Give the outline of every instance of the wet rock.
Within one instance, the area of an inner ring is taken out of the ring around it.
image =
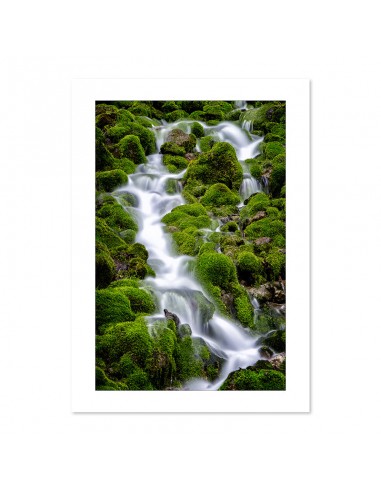
[[[189,161],[196,159],[196,158],[198,154],[189,152],[190,153],[186,153],[184,157]]]
[[[170,312],[166,309],[164,309],[164,313],[166,318],[170,320],[173,320],[176,326],[176,328],[178,328],[180,324],[180,320],[178,316],[175,314]]]
[[[283,309],[282,306],[286,301],[285,284],[283,280],[282,282],[269,282],[258,287],[253,287],[248,289],[249,293],[257,299],[261,303],[273,303],[273,309],[276,310],[284,311],[284,313],[280,312],[279,314],[285,314],[285,305]]]
[[[272,300],[272,293],[270,289],[268,289],[268,284],[264,284],[258,287],[253,287],[249,289],[248,290],[249,294],[253,296],[261,303],[268,302]]]
[[[268,303],[269,308],[279,315],[285,316],[286,312],[286,308],[285,304],[279,304],[271,302]]]
[[[270,359],[273,354],[273,352],[268,346],[264,345],[259,349],[259,354],[260,354],[262,358],[269,359]]]
[[[259,360],[252,366],[250,366],[246,369],[255,371],[263,369],[271,370],[274,368],[268,360]]]
[[[266,217],[267,215],[265,211],[259,211],[251,220],[251,222],[257,221],[261,219]]]
[[[273,356],[269,359],[269,363],[271,364],[273,368],[278,370],[282,369],[282,365],[283,365],[286,358],[286,354],[283,352]]]
[[[264,337],[263,342],[265,344],[271,348],[273,350],[278,353],[286,352],[285,351],[285,345],[286,341],[285,332],[284,330],[277,330],[273,332],[272,332],[268,335]]]
[[[185,132],[179,129],[174,129],[169,133],[166,141],[173,143],[179,146],[184,148],[187,153],[192,153],[196,143],[195,136],[186,134]]]

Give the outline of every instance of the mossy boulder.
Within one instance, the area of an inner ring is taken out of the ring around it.
[[[96,242],[96,288],[101,289],[107,287],[112,281],[116,273],[115,265],[108,249],[106,245],[100,242]]]
[[[269,188],[272,196],[276,197],[281,195],[282,188],[285,186],[286,174],[286,170],[284,162],[274,163],[272,170],[269,182]]]
[[[185,119],[189,116],[187,112],[183,110],[176,110],[166,114],[165,119],[168,122],[173,122],[181,119]]]
[[[129,159],[125,158],[121,158],[123,159],[114,159],[114,161],[112,167],[114,169],[119,169],[126,173],[127,175],[130,174],[134,173],[136,169],[136,166],[134,162]]]
[[[174,240],[176,245],[176,249],[178,254],[193,256],[197,254],[202,243],[201,238],[198,238],[194,235],[188,233],[184,231],[180,231],[178,232],[174,232],[172,236]]]
[[[170,154],[176,156],[185,156],[186,152],[185,148],[178,145],[173,142],[166,142],[160,146],[160,152],[163,154]]]
[[[123,170],[119,169],[115,169],[108,171],[101,171],[96,173],[96,186],[97,190],[101,191],[110,192],[116,188],[128,182],[128,176]]]
[[[217,183],[210,186],[210,187],[200,201],[204,206],[211,206],[234,205],[238,205],[241,200],[240,196],[236,193],[232,192],[225,184],[221,183]]]
[[[108,288],[108,289],[96,290],[96,326],[98,328],[104,325],[126,321],[131,321],[135,319],[135,315],[132,311],[129,299],[121,292],[117,290]]]
[[[194,148],[196,144],[196,137],[192,134],[188,134],[178,128],[177,128],[170,131],[167,137],[167,142],[175,144],[185,149],[186,153],[193,152]]]
[[[240,369],[230,374],[227,379],[220,388],[220,390],[256,391],[284,391],[286,383],[284,374],[278,371],[261,369],[263,370],[256,371],[249,369]]]
[[[163,164],[168,167],[173,166],[177,172],[178,171],[184,169],[187,167],[188,163],[187,159],[181,156],[177,155],[165,154],[163,157]]]
[[[96,127],[96,147],[95,151],[96,163],[96,171],[102,171],[107,169],[112,168],[114,159],[112,155],[105,145],[105,138],[103,133],[100,128]]]
[[[257,283],[257,279],[259,280],[263,274],[263,269],[262,260],[251,252],[247,251],[243,251],[238,254],[237,259],[237,270],[238,278],[245,281],[250,284]]]
[[[240,214],[241,220],[246,220],[254,217],[257,212],[264,211],[271,205],[270,197],[266,194],[261,192],[251,196],[248,201],[246,205],[241,209]]]
[[[115,291],[119,292],[126,296],[129,300],[132,311],[136,314],[152,314],[155,310],[155,301],[151,293],[141,288],[135,286],[123,284],[124,280],[114,282],[110,287]]]
[[[156,152],[156,147],[155,136],[153,132],[144,126],[136,122],[127,123],[119,124],[114,127],[108,128],[106,132],[107,137],[113,142],[117,143],[124,137],[128,135],[134,135],[138,137],[146,155],[152,154]]]
[[[121,357],[127,354],[135,365],[143,369],[145,369],[153,350],[153,341],[143,318],[139,318],[134,321],[114,324],[107,327],[102,335],[97,336],[96,345],[96,351],[97,355],[108,364],[119,361]]]
[[[168,225],[176,226],[179,230],[184,230],[190,227],[194,227],[198,229],[204,228],[208,228],[210,225],[210,219],[207,214],[206,209],[202,205],[198,203],[188,204],[179,206],[174,208],[171,212],[167,214],[162,218],[162,222]]]
[[[202,136],[200,140],[200,148],[202,152],[207,152],[211,150],[213,146],[216,142],[212,136]]]
[[[264,338],[262,342],[265,346],[266,345],[278,353],[284,352],[286,348],[286,332],[283,330],[278,330],[271,333]]]
[[[255,329],[253,307],[250,300],[249,296],[247,292],[242,286],[235,282],[231,288],[233,295],[233,305],[234,311],[232,312],[242,325],[251,329]]]
[[[233,261],[223,254],[210,251],[206,251],[198,257],[195,270],[196,275],[205,285],[209,284],[230,290],[231,282],[237,282],[236,270]]]
[[[147,160],[142,146],[138,137],[134,135],[128,135],[121,139],[118,145],[121,156],[129,159],[136,164],[145,163]]]
[[[209,152],[204,153],[196,160],[190,162],[187,172],[184,178],[185,184],[193,180],[200,181],[205,184],[211,184],[220,183],[224,184],[230,189],[234,191],[238,191],[241,184],[243,175],[241,166],[238,162],[234,148],[228,143],[224,142],[220,142],[215,144]]]
[[[249,225],[245,230],[245,235],[250,239],[254,240],[258,238],[267,237],[274,238],[279,235],[285,237],[285,222],[281,220],[276,219],[274,220],[270,217],[266,217],[262,219],[254,222]]]
[[[277,156],[285,153],[285,149],[282,143],[276,141],[272,141],[261,145],[262,146],[262,150],[264,157],[271,160]]]
[[[204,136],[204,130],[203,126],[199,123],[198,122],[194,122],[191,127],[191,133],[195,135],[198,138],[200,138]]]
[[[120,247],[124,247],[126,244],[120,236],[110,227],[108,225],[105,220],[99,217],[96,217],[96,241],[100,242],[107,246],[110,250],[116,248]]]
[[[113,203],[107,203],[101,206],[96,212],[97,216],[103,218],[108,225],[112,228],[119,230],[129,229],[136,232],[139,229],[134,219],[125,211],[121,205],[116,202]]]

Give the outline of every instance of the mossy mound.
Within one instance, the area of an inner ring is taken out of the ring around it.
[[[122,157],[126,157],[136,164],[145,163],[147,160],[142,146],[138,137],[134,135],[127,135],[121,139],[118,145],[119,150]]]
[[[188,163],[187,159],[181,156],[177,155],[165,154],[163,157],[163,164],[168,167],[168,166],[172,166],[174,167],[176,171],[184,169],[187,167]]]
[[[241,209],[240,214],[241,220],[249,219],[253,217],[257,212],[264,211],[271,205],[270,197],[264,193],[257,193],[250,197],[248,203]]]
[[[163,154],[170,154],[176,156],[183,156],[187,153],[186,152],[185,148],[178,145],[173,142],[166,142],[160,146],[160,152]]]
[[[185,119],[189,116],[187,112],[183,110],[176,110],[166,114],[165,119],[168,122],[174,122],[178,120]]]
[[[141,288],[134,286],[130,285],[126,285],[123,280],[114,282],[110,287],[114,290],[121,293],[126,296],[129,300],[132,311],[136,314],[152,314],[155,310],[155,301],[152,295],[147,291]]]
[[[170,131],[167,137],[167,143],[173,143],[184,149],[186,153],[193,152],[194,148],[196,144],[196,139],[195,135],[191,134],[189,135],[180,129],[177,128]]]
[[[278,220],[274,220],[270,217],[266,217],[262,219],[254,222],[249,225],[245,230],[245,234],[248,238],[254,240],[263,237],[267,237],[274,238],[279,235],[285,237],[285,222]]]
[[[107,203],[103,205],[98,209],[96,213],[98,217],[103,218],[108,225],[112,228],[115,228],[120,230],[127,229],[132,230],[136,232],[139,229],[135,221],[123,208],[123,207],[116,202],[112,203]]]
[[[135,319],[135,315],[132,311],[129,299],[121,292],[115,289],[105,289],[96,291],[96,326],[98,328],[104,325],[126,321],[131,321]]]
[[[201,204],[196,203],[192,204],[182,205],[174,208],[171,212],[167,214],[162,218],[162,222],[167,225],[171,225],[176,227],[181,230],[184,230],[190,227],[194,227],[198,229],[210,227],[210,219],[207,214],[206,210]]]
[[[156,152],[156,145],[154,133],[150,130],[144,126],[138,123],[133,122],[129,123],[118,124],[114,127],[107,128],[106,135],[112,142],[117,143],[124,137],[128,135],[133,135],[138,137],[146,155],[152,154]]]
[[[101,171],[96,173],[96,187],[98,191],[111,192],[116,188],[128,182],[128,176],[123,170],[119,169],[115,169],[108,171]]]
[[[236,193],[232,192],[225,184],[220,183],[216,183],[211,186],[210,187],[200,201],[204,206],[209,206],[216,207],[224,205],[235,205],[239,204],[241,200],[240,196]]]
[[[176,246],[176,252],[179,254],[192,256],[197,255],[199,249],[202,244],[202,239],[197,237],[193,234],[187,233],[185,230],[180,232],[174,232],[172,236],[175,242]]]
[[[231,283],[237,281],[236,270],[234,264],[231,259],[224,255],[216,252],[206,251],[198,257],[195,270],[196,275],[204,285],[213,284],[211,285],[216,286],[230,290]]]
[[[277,162],[273,164],[272,172],[270,178],[269,185],[270,191],[273,197],[276,197],[281,195],[282,188],[285,186],[286,174],[286,170],[284,162]]]
[[[106,287],[110,284],[114,277],[116,273],[115,265],[108,249],[103,243],[97,242],[96,245],[96,288],[100,289]]]
[[[104,219],[96,217],[96,241],[100,242],[107,246],[110,250],[116,248],[120,247],[124,247],[126,244],[120,236],[110,227],[108,225]]]
[[[96,130],[96,171],[103,171],[112,168],[114,161],[114,159],[112,155],[105,145],[105,138],[103,133],[101,129],[97,127]]]
[[[216,141],[212,136],[203,136],[200,140],[200,148],[202,152],[207,152],[211,150]]]
[[[237,270],[238,278],[245,281],[250,284],[260,283],[263,273],[263,267],[262,260],[258,257],[252,253],[248,251],[243,251],[238,254],[237,259]]]
[[[228,143],[224,142],[220,142],[215,144],[211,150],[202,154],[198,159],[190,162],[187,172],[184,178],[184,182],[188,183],[194,180],[199,181],[205,184],[211,184],[220,183],[224,184],[230,189],[234,191],[238,191],[241,184],[243,175],[241,166],[238,162],[234,148]]]
[[[272,159],[279,155],[283,155],[285,153],[285,149],[282,143],[276,141],[272,141],[267,143],[261,144],[262,148],[262,152],[264,157],[271,160]]]
[[[259,390],[264,391],[281,391],[285,390],[285,377],[283,373],[275,370],[263,370],[256,371],[249,369],[241,369],[230,374],[219,390],[257,391]]]
[[[204,130],[203,126],[199,123],[198,122],[194,122],[191,127],[191,133],[195,135],[198,138],[200,138],[204,136]]]

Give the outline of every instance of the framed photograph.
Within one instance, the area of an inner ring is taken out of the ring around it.
[[[77,412],[310,412],[310,177],[309,130],[309,80],[294,79],[78,79],[72,83],[72,411]]]

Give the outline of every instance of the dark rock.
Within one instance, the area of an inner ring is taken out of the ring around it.
[[[271,302],[268,303],[269,308],[273,310],[276,314],[280,315],[285,316],[286,312],[286,308],[285,304],[279,304]]]
[[[170,312],[166,309],[164,309],[164,313],[166,318],[174,321],[176,328],[178,328],[180,324],[180,320],[178,316],[175,314]]]
[[[270,359],[273,354],[273,352],[268,346],[264,345],[259,349],[259,353],[261,356],[262,357],[266,359]]]
[[[270,333],[269,335],[265,336],[263,342],[272,349],[276,352],[279,353],[285,352],[285,331],[283,330],[277,330],[275,331]]]

